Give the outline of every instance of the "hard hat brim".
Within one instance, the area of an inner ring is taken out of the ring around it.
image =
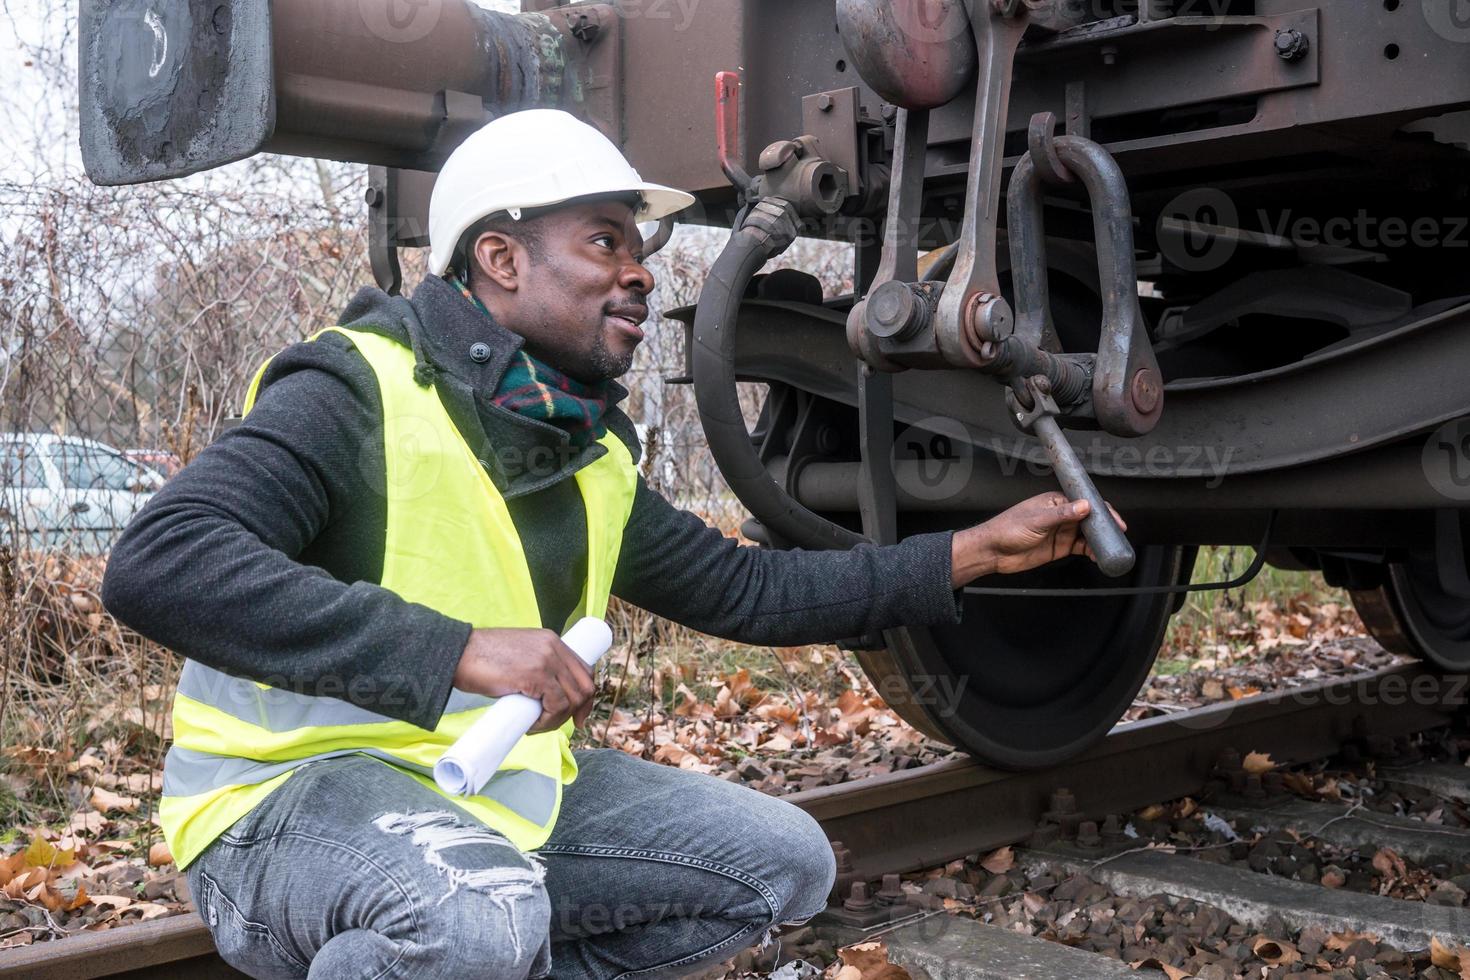
[[[453,259],[453,250],[459,239],[475,222],[489,215],[514,208],[519,210],[548,209],[577,202],[581,197],[602,196],[619,193],[636,193],[642,196],[642,204],[635,213],[635,220],[641,223],[656,221],[683,210],[696,202],[694,195],[674,188],[647,182],[630,182],[626,185],[614,188],[600,189],[593,194],[542,200],[523,200],[512,206],[502,206],[466,221],[455,233],[452,243],[440,254],[439,247],[432,247],[427,271],[432,275],[442,275],[449,267]]]

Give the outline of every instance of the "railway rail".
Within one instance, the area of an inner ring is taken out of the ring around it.
[[[800,792],[786,798],[818,818],[832,840],[841,842],[839,899],[858,881],[870,886],[886,875],[932,868],[976,851],[1048,838],[1037,834],[1062,787],[1069,804],[1064,823],[1075,825],[1201,792],[1216,777],[1222,754],[1266,753],[1280,766],[1327,758],[1352,745],[1372,747],[1445,726],[1470,702],[1466,676],[1436,674],[1413,664],[1396,667],[1121,726],[1088,753],[1049,770],[1015,773],[987,768],[968,760],[953,760],[849,783]],[[192,914],[32,945],[0,956],[0,979],[69,980],[98,977],[149,978],[207,978],[240,976],[217,958],[203,924]],[[1133,855],[1109,868],[1116,890],[1139,887],[1192,896],[1210,891],[1198,878],[1213,869],[1200,865],[1181,875],[1170,865],[1153,867],[1167,855]],[[1340,916],[1343,928],[1357,928],[1361,914],[1326,901],[1316,917]],[[1296,896],[1299,908],[1281,910],[1299,919],[1314,907],[1309,897]],[[1455,834],[1458,846],[1470,853],[1470,832]],[[1064,849],[1048,858],[1066,868],[1069,859]],[[1252,908],[1245,897],[1226,898]],[[1420,934],[1409,930],[1401,938],[1410,941]],[[1421,915],[1427,930],[1436,920]]]

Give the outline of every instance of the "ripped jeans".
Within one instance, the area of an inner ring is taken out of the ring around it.
[[[579,778],[566,788],[558,822],[548,842],[530,856],[401,772],[368,757],[350,756],[307,764],[189,865],[187,874],[198,908],[226,962],[256,978],[592,978],[675,978],[715,964],[762,940],[773,925],[805,921],[823,908],[835,874],[833,855],[820,826],[796,806],[720,779],[642,761],[615,750],[578,750]]]

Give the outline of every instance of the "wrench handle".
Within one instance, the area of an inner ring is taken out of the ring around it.
[[[1092,550],[1100,569],[1109,577],[1118,578],[1131,571],[1135,563],[1135,552],[1088,474],[1053,416],[1041,415],[1035,420],[1033,430],[1043,445],[1064,492],[1070,500],[1086,499],[1090,505],[1090,513],[1082,523],[1082,531]]]

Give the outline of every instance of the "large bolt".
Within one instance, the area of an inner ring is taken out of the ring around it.
[[[877,902],[882,905],[890,906],[902,903],[906,898],[906,894],[902,889],[900,875],[893,873],[883,875],[881,887],[876,894]]]
[[[834,840],[830,842],[836,864],[837,872],[852,871],[853,867],[851,862],[852,852],[845,846],[843,842]]]
[[[1131,399],[1137,411],[1145,415],[1151,414],[1159,405],[1162,392],[1157,373],[1148,368],[1142,368],[1134,375],[1131,385]]]
[[[1076,842],[1078,847],[1085,849],[1099,849],[1102,845],[1102,840],[1097,823],[1093,821],[1084,821],[1079,826]]]
[[[1274,45],[1277,55],[1285,61],[1297,61],[1306,55],[1310,49],[1310,39],[1302,32],[1295,29],[1282,29],[1275,32]]]
[[[816,102],[816,106],[819,111],[825,113],[832,111],[835,105],[835,101],[830,94],[823,93],[819,95]]]
[[[900,341],[908,339],[921,332],[929,322],[930,312],[927,304],[920,299],[909,284],[900,281],[892,280],[879,285],[867,300],[866,315],[868,328],[874,336]]]
[[[1076,800],[1074,795],[1068,788],[1059,788],[1052,793],[1050,798],[1051,810],[1059,814],[1069,814],[1076,811]]]
[[[877,904],[871,895],[869,885],[863,881],[857,881],[852,884],[848,897],[843,902],[844,909],[853,912],[863,912],[870,911],[876,908]]]

